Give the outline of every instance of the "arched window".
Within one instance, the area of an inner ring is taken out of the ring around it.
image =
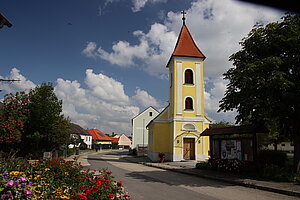
[[[194,84],[193,79],[193,71],[190,69],[186,69],[185,72],[185,84]]]
[[[193,99],[191,97],[187,97],[185,100],[185,110],[193,110]]]

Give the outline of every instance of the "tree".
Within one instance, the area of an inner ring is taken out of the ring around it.
[[[32,94],[30,98],[30,114],[28,126],[27,131],[26,140],[34,141],[34,145],[31,147],[36,151],[50,151],[59,148],[62,144],[66,144],[68,142],[70,135],[70,121],[61,114],[62,110],[62,101],[58,99],[54,92],[54,89],[51,83],[44,83],[40,86],[38,86],[32,90]]]
[[[230,127],[234,126],[232,123],[224,121],[219,121],[221,122],[216,122],[210,125],[210,128],[219,128]]]
[[[231,68],[224,74],[224,79],[230,80],[223,98],[220,102],[220,107],[219,111],[227,111],[236,109],[238,113],[236,120],[237,123],[248,123],[256,125],[264,125],[274,134],[288,137],[292,139],[294,143],[294,162],[295,168],[298,164],[300,159],[300,77],[300,19],[299,15],[288,14],[283,17],[283,21],[271,23],[265,26],[261,25],[256,25],[244,39],[240,42],[242,49],[229,57],[235,67]]]
[[[28,120],[29,112],[29,100],[31,93],[27,94],[24,92],[18,92],[15,94],[9,94],[5,95],[5,99],[3,101],[0,105],[0,144],[1,150],[8,151],[12,146],[21,142],[21,137],[25,130],[25,126]]]

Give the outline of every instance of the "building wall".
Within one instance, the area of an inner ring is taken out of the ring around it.
[[[81,139],[83,139],[83,141],[86,145],[87,143],[87,148],[90,149],[92,148],[92,136],[84,135],[80,135]]]
[[[154,119],[159,113],[154,108],[150,107],[148,108],[137,116],[138,117],[133,118],[132,129],[132,148],[136,148],[138,144],[139,145],[142,146],[144,143],[144,145],[148,145],[148,130],[146,127],[150,121]],[[150,116],[150,112],[152,112],[152,116]],[[143,138],[144,136],[144,140]]]
[[[149,135],[148,155],[149,158],[154,161],[158,161],[159,159],[158,153],[165,153],[166,155],[166,159],[168,160],[172,160],[172,146],[171,142],[173,141],[171,135],[170,124],[168,123],[152,123],[149,127],[150,132]]]
[[[126,135],[122,134],[119,138],[118,145],[123,146],[127,146],[131,147],[131,141]]]

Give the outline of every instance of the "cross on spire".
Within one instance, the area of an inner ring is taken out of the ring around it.
[[[183,25],[185,25],[185,21],[186,17],[185,19],[185,14],[188,14],[184,11],[185,10],[181,11],[182,16],[183,15],[182,19],[183,21]]]

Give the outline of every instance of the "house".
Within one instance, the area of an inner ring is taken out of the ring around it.
[[[97,129],[88,129],[87,132],[88,132],[92,135],[93,141],[93,149],[97,150],[106,149],[110,149],[112,145],[112,139],[99,130]]]
[[[280,142],[280,143],[275,146],[277,146],[277,150],[280,151],[290,152],[294,152],[294,147],[293,143],[288,141],[283,141],[285,142]],[[267,147],[267,149],[271,150],[275,150],[274,146],[273,144],[269,144]]]
[[[118,148],[125,149],[129,149],[131,147],[131,143],[132,143],[130,139],[124,134],[120,134],[122,135],[115,135],[112,139],[113,144],[117,146]]]
[[[76,124],[72,123],[71,124],[70,128],[71,130],[71,139],[77,144],[73,144],[73,147],[77,145],[79,146],[81,141],[82,141],[86,144],[88,149],[91,149],[92,147],[92,135],[89,133],[84,129],[80,126]]]
[[[146,127],[148,123],[156,117],[159,113],[156,109],[151,106],[140,113],[132,119],[132,149],[136,149],[138,146],[143,147],[147,147],[148,145],[148,130]]]
[[[208,127],[211,122],[204,114],[204,76],[203,63],[206,58],[197,46],[192,37],[185,23],[185,18],[183,18],[183,24],[174,50],[166,66],[169,71],[169,104],[164,110],[147,125],[149,132],[148,152],[147,156],[153,161],[159,161],[159,155],[165,154],[165,160],[172,161],[193,160],[202,161],[208,159],[209,143],[209,137],[205,136],[201,137],[200,133],[204,131]]]

